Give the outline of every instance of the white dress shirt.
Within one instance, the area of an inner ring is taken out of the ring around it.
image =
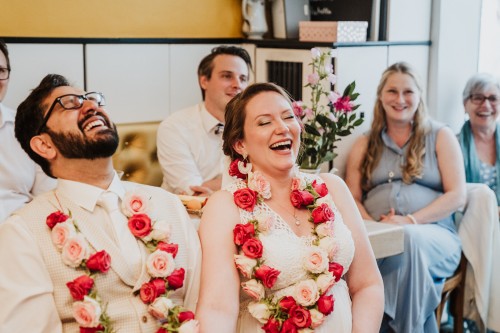
[[[203,102],[192,107],[175,112],[163,121],[158,128],[157,141],[158,158],[163,172],[163,180],[162,187],[171,192],[193,194],[189,186],[197,185],[221,175],[223,166],[222,133],[216,134],[217,126],[220,122],[206,110]]]
[[[55,187],[56,181],[46,175],[36,163],[30,159],[24,151],[15,137],[14,130],[15,111],[0,103],[0,223],[4,221],[12,212],[32,200],[33,196],[47,191]]]

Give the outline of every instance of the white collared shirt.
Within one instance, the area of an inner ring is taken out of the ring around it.
[[[2,223],[11,213],[25,204],[32,200],[33,196],[45,192],[54,188],[56,183],[55,179],[48,177],[41,169],[24,151],[15,137],[14,130],[15,111],[0,103],[0,223]]]
[[[175,112],[163,121],[158,128],[157,141],[158,157],[163,173],[163,180],[162,187],[171,192],[193,194],[189,186],[197,185],[221,175],[223,169],[222,132],[215,134],[219,121],[206,110],[203,102],[192,107]]]

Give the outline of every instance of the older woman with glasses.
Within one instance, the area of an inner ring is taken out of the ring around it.
[[[483,73],[479,73],[471,77],[466,84],[463,94],[463,100],[465,111],[468,115],[469,119],[464,124],[458,136],[464,157],[464,161],[466,176],[467,183],[485,183],[496,193],[497,201],[500,205],[500,184],[499,180],[500,174],[500,125],[497,121],[499,111],[500,85],[499,81],[491,75]]]

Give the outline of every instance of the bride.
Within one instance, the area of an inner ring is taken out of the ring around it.
[[[200,298],[196,312],[203,332],[378,332],[383,312],[383,284],[361,218],[350,192],[340,178],[332,174],[310,175],[300,173],[295,164],[300,144],[301,126],[294,115],[289,97],[280,87],[270,83],[259,83],[250,86],[226,106],[223,150],[232,160],[229,172],[234,180],[228,187],[212,195],[205,208],[199,231],[203,254]]]

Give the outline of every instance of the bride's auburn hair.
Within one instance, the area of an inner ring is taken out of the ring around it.
[[[412,67],[408,64],[404,62],[399,62],[393,64],[384,71],[377,89],[377,97],[374,109],[374,113],[370,131],[368,138],[368,144],[365,156],[361,164],[360,169],[362,180],[362,187],[364,191],[368,191],[371,187],[372,173],[380,161],[384,145],[382,139],[381,134],[386,126],[386,114],[381,101],[382,91],[389,77],[396,73],[400,73],[408,75],[412,78],[419,92],[420,98],[413,120],[412,127],[412,132],[406,153],[405,162],[402,166],[402,172],[403,182],[407,184],[412,183],[414,179],[422,177],[423,165],[423,157],[425,153],[425,137],[430,129],[423,93],[422,86],[417,75]]]

